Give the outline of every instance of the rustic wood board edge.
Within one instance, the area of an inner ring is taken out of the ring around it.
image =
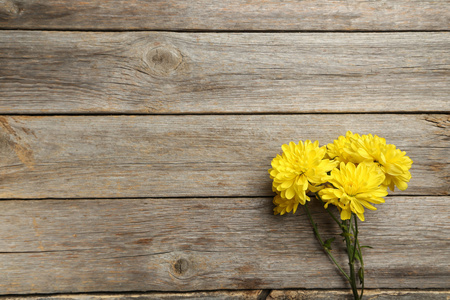
[[[325,121],[323,115],[217,115],[187,116],[30,116],[0,117],[0,143],[3,155],[1,159],[2,188],[0,195],[2,199],[43,198],[121,198],[144,197],[178,197],[269,196],[273,195],[268,171],[271,161],[281,151],[281,145],[290,141],[317,140],[323,145],[330,143],[348,130],[362,134],[377,134],[407,153],[415,162],[411,170],[412,178],[406,191],[396,191],[393,195],[445,195],[449,194],[448,175],[450,165],[448,159],[448,128],[450,119],[448,115],[421,115],[391,114],[343,115],[327,115]]]
[[[187,5],[180,1],[172,0],[168,1],[162,0],[149,2],[137,1],[125,7],[108,1],[98,0],[80,3],[64,0],[46,1],[0,0],[0,27],[12,29],[27,28],[37,29],[114,30],[137,30],[141,29],[176,30],[222,30],[245,31],[272,30],[343,31],[363,30],[368,31],[425,30],[448,30],[449,13],[445,1],[425,1],[392,0],[381,3],[372,1],[346,1],[346,3],[308,0],[299,2],[291,1],[282,4],[278,1],[250,2],[242,5],[235,1],[227,0],[219,2],[203,1],[193,1]]]
[[[183,291],[233,289],[310,288],[345,288],[346,284],[339,273],[320,248],[313,235],[307,218],[301,208],[295,215],[273,216],[271,198],[184,199],[41,200],[22,200],[0,201],[2,230],[0,238],[0,264],[4,270],[0,275],[0,289],[3,294],[32,293],[57,293],[157,291]],[[448,197],[404,197],[387,198],[385,204],[377,205],[378,212],[365,212],[366,221],[360,223],[361,242],[374,248],[365,251],[366,283],[367,288],[447,288],[449,272],[448,236],[450,229],[448,218]],[[311,205],[313,215],[324,237],[338,236],[339,230],[329,219],[318,200]],[[343,262],[346,258],[344,250],[337,241],[332,245],[336,259]]]
[[[185,293],[167,292],[126,293],[83,294],[28,295],[18,296],[0,296],[0,300],[146,300],[157,299],[170,300],[193,299],[230,300],[306,300],[349,300],[353,299],[350,291],[346,290],[240,290],[226,291],[201,291]],[[399,299],[412,300],[447,300],[450,296],[450,290],[415,290],[395,289],[391,290],[375,289],[366,289],[365,292],[366,299],[391,300]]]
[[[448,76],[450,65],[448,50],[450,46],[450,32],[359,33],[208,33],[132,32],[68,32],[46,31],[0,31],[0,112],[31,114],[100,114],[115,113],[136,114],[295,113],[450,112]]]
[[[364,299],[373,300],[405,299],[406,300],[448,300],[450,297],[450,290],[400,290],[366,289],[364,292]],[[266,299],[269,300],[293,300],[297,299],[306,300],[351,300],[353,297],[350,291],[340,290],[317,290],[313,291],[309,290],[272,290]]]
[[[395,194],[445,195],[449,194],[448,185],[448,125],[450,120],[448,115],[386,115],[382,114],[350,115],[328,115],[325,122],[322,115],[220,115],[184,116],[20,116],[0,117],[0,145],[4,154],[1,158],[3,187],[0,193],[2,199],[43,198],[120,198],[143,197],[182,197],[273,196],[268,170],[272,159],[280,153],[281,145],[293,140],[317,140],[323,145],[330,143],[348,130],[362,134],[372,133],[385,138],[412,158],[415,163],[411,170],[412,178],[407,191],[396,191]]]

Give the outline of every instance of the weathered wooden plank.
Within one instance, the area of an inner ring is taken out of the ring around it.
[[[412,179],[407,190],[395,194],[424,195],[445,195],[449,194],[448,115],[397,115],[393,114],[331,115],[220,115],[184,116],[92,116],[0,117],[0,143],[1,147],[0,172],[2,183],[0,198],[85,198],[106,197],[253,196],[269,196],[273,194],[268,173],[272,159],[281,151],[281,145],[293,140],[318,140],[323,144],[329,143],[347,131],[378,134],[404,151],[413,159]]]
[[[230,289],[347,288],[337,270],[322,251],[314,237],[306,216],[301,212],[295,215],[273,216],[271,197],[261,198],[160,199],[46,200],[13,200],[0,202],[0,266],[0,293],[57,293],[107,291],[113,292],[130,291],[180,291]],[[386,204],[378,205],[379,211],[366,212],[366,222],[360,222],[361,243],[375,247],[365,250],[366,288],[448,288],[450,272],[449,234],[450,230],[448,196],[430,197],[387,197]],[[337,226],[320,207],[321,203],[313,202],[313,214],[326,238],[339,233]],[[333,247],[335,256],[345,266],[345,254],[335,241]]]
[[[351,294],[347,291],[335,290],[277,290],[271,291],[269,297],[265,298],[261,293],[265,293],[267,291],[249,290],[242,291],[211,291],[183,293],[162,292],[156,292],[129,294],[67,294],[36,296],[5,296],[0,298],[6,300],[20,300],[24,299],[35,300],[114,300],[133,300],[137,299],[141,300],[154,299],[174,300],[183,299],[201,299],[224,300],[248,300],[252,299],[257,300],[293,300],[297,299],[306,300],[326,300],[353,299]],[[387,300],[394,299],[421,300],[447,300],[450,296],[450,291],[422,290],[365,290],[365,295],[368,299]]]
[[[404,300],[448,300],[450,297],[450,291],[428,291],[406,290],[365,290],[364,295],[365,299],[374,300],[395,300],[399,299]],[[307,300],[334,300],[338,299],[345,300],[343,299],[349,300],[354,299],[350,292],[342,291],[323,291],[293,290],[273,290],[266,300],[292,300],[296,299]]]
[[[204,0],[187,2],[178,0],[136,1],[123,2],[98,0],[85,2],[66,0],[1,0],[0,5],[0,28],[23,29],[102,29],[125,30],[133,29],[158,30],[321,30],[362,30],[375,31],[416,30],[448,30],[450,18],[447,1],[415,0],[362,1],[352,0],[343,2],[337,1],[316,1],[312,0],[300,1],[249,1],[243,2],[227,0],[218,2]]]
[[[342,112],[450,112],[449,58],[450,33],[303,33],[241,34],[233,33],[154,33],[139,32],[117,33],[14,31],[2,31],[0,37],[0,113],[15,113],[181,113]]]
[[[148,300],[152,299],[171,300],[188,299],[195,300],[199,299],[224,300],[263,300],[266,298],[258,298],[262,291],[258,290],[245,290],[243,291],[212,291],[194,292],[184,293],[160,292],[156,292],[133,294],[128,293],[124,294],[69,294],[37,296],[8,296],[0,297],[0,299],[7,300],[22,300],[26,299],[35,300],[42,300],[46,299],[51,300]]]

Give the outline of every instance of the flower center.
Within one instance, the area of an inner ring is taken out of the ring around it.
[[[351,197],[355,197],[356,193],[357,195],[358,186],[357,188],[357,183],[353,181],[349,181],[351,182],[348,182],[347,187],[347,195]]]

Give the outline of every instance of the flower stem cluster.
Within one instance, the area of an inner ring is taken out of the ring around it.
[[[326,146],[319,147],[319,142],[301,141],[297,144],[291,142],[282,146],[283,152],[272,160],[272,167],[269,171],[270,177],[273,181],[272,189],[276,194],[273,201],[275,205],[274,214],[295,213],[299,205],[303,205],[314,229],[314,233],[322,247],[350,283],[355,299],[361,299],[364,287],[364,266],[358,236],[357,218],[363,222],[365,209],[376,210],[373,204],[380,204],[385,202],[384,198],[388,193],[387,189],[394,191],[395,187],[405,191],[411,178],[410,169],[413,162],[405,153],[392,144],[387,144],[385,139],[372,134],[364,135],[354,134],[348,130],[345,136],[341,136]],[[341,229],[348,255],[350,272],[348,275],[332,256],[330,244],[334,239],[323,240],[320,235],[317,226],[314,222],[308,208],[311,193],[323,203],[326,210]],[[330,204],[335,206],[340,213],[340,221],[329,209]],[[357,294],[356,277],[358,277],[361,285],[361,294]],[[355,265],[357,261],[360,266],[359,271],[355,273]]]

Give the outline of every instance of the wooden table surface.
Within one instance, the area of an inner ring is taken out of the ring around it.
[[[266,170],[285,142],[311,139],[325,144],[348,131],[378,134],[408,153],[414,161],[409,189],[391,194],[377,212],[369,212],[361,229],[362,242],[374,247],[365,251],[367,299],[450,299],[449,145],[450,107],[450,1],[370,0],[331,1],[317,0],[182,1],[178,0],[77,1],[69,0],[0,0],[0,299],[123,299],[351,299],[348,286],[318,245],[302,210],[295,215],[273,216],[271,181]],[[321,229],[331,236],[339,231],[322,215],[317,204],[314,208]],[[345,261],[343,249],[336,249],[338,260]]]

